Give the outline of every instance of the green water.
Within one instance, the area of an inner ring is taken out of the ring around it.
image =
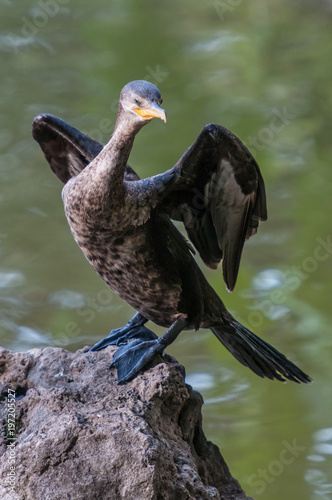
[[[332,248],[331,209],[332,175],[331,109],[332,11],[329,1],[276,2],[230,0],[210,2],[175,0],[166,3],[147,1],[26,0],[22,2],[0,0],[0,105],[0,345],[19,351],[38,346],[57,345],[73,350],[92,343],[131,318],[132,309],[110,293],[84,259],[71,236],[65,220],[60,195],[61,187],[31,137],[31,121],[37,113],[48,112],[59,116],[103,142],[108,141],[114,122],[116,101],[121,87],[130,80],[145,78],[159,85],[168,117],[167,126],[156,120],[138,135],[130,161],[142,177],[171,168],[207,122],[221,123],[239,136],[253,151],[264,175],[268,195],[269,221],[260,226],[259,234],[247,244],[235,293],[227,294],[220,272],[207,272],[208,278],[235,316],[298,363],[315,381],[309,387],[261,380],[233,359],[209,332],[185,332],[168,351],[186,366],[188,381],[204,395],[204,426],[207,437],[218,444],[233,473],[249,495],[261,500],[323,500],[332,498],[331,286]]]

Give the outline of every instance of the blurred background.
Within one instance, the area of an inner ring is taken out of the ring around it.
[[[204,396],[203,421],[206,436],[219,446],[231,470],[249,496],[266,500],[294,499],[311,500],[332,499],[331,279],[332,253],[331,201],[332,183],[331,152],[332,3],[328,0],[279,1],[243,0],[173,0],[166,2],[115,0],[26,0],[22,2],[0,0],[0,211],[0,344],[12,350],[26,350],[33,347],[60,346],[73,351],[96,342],[112,329],[123,325],[135,311],[110,292],[85,260],[70,234],[63,212],[61,186],[31,136],[31,120],[40,112],[53,113],[105,144],[113,129],[119,91],[129,80],[146,79],[156,84],[162,93],[168,117],[167,125],[156,120],[138,135],[129,162],[143,178],[172,167],[206,124],[214,121],[232,130],[249,147],[260,165],[267,187],[269,220],[261,225],[257,236],[246,245],[235,293],[226,292],[220,271],[205,274],[236,318],[291,358],[315,380],[309,387],[262,380],[238,363],[208,331],[184,332],[168,351],[186,366],[187,381]],[[149,325],[160,335],[162,329]]]

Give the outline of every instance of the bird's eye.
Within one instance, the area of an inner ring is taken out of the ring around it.
[[[139,105],[139,101],[136,97],[135,102],[136,103],[134,104]]]

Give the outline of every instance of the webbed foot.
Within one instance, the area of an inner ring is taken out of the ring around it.
[[[117,368],[118,383],[124,383],[134,378],[138,373],[142,369],[158,354],[162,354],[165,348],[173,342],[185,327],[187,323],[186,319],[179,317],[165,333],[161,338],[156,337],[150,340],[142,340],[142,338],[136,339],[121,345],[117,350],[114,356],[111,366]]]
[[[143,325],[148,321],[138,312],[124,327],[112,330],[107,337],[106,337],[87,350],[86,352],[91,351],[98,351],[103,349],[110,345],[120,345],[124,344],[133,339],[137,339],[141,342],[147,340],[154,340],[158,338],[153,332]]]
[[[110,367],[117,367],[117,375],[118,383],[123,383],[128,381],[135,377],[141,369],[151,361],[158,354],[162,354],[165,346],[160,343],[160,339],[159,338],[152,340],[147,340],[143,341],[139,339],[129,342],[119,347],[116,352]]]

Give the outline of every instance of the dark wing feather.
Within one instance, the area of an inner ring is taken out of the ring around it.
[[[103,148],[103,146],[57,117],[47,114],[41,114],[34,118],[32,126],[32,133],[34,138],[39,144],[45,156],[53,171],[62,182],[66,183],[71,177],[75,176],[83,170],[99,153]]]
[[[79,174],[103,149],[103,145],[78,130],[59,118],[48,114],[41,114],[34,118],[32,126],[32,133],[34,138],[39,144],[52,170],[64,184],[71,178]],[[128,165],[127,167],[125,180],[130,181],[138,180],[139,178],[135,172]]]
[[[172,218],[183,222],[189,237],[207,266],[216,269],[223,258],[223,276],[228,289],[233,290],[237,278],[243,247],[246,239],[255,234],[260,220],[266,220],[267,216],[264,182],[256,162],[248,150],[237,137],[225,128],[211,123],[205,127],[195,142],[172,169],[164,173],[138,182],[135,191],[149,198],[153,207],[166,213]]]

